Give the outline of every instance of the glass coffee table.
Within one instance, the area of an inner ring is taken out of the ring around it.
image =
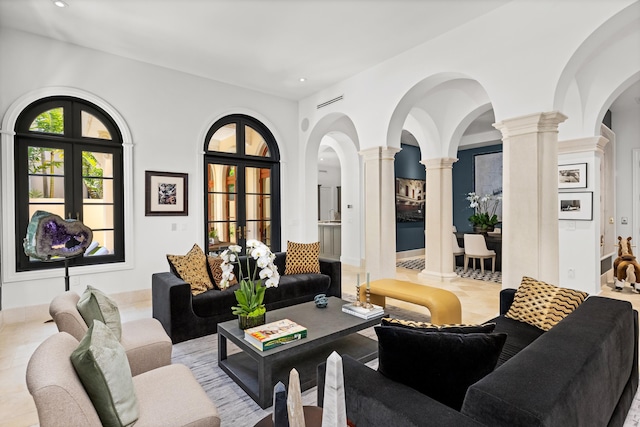
[[[342,312],[342,305],[349,302],[330,296],[327,308],[316,308],[314,301],[267,312],[266,319],[267,323],[283,319],[289,319],[307,328],[307,337],[266,351],[260,351],[244,339],[244,331],[239,329],[237,319],[218,324],[218,366],[231,378],[263,409],[272,405],[273,388],[279,380],[288,386],[289,371],[294,368],[298,371],[302,390],[306,390],[316,385],[316,368],[334,351],[341,355],[346,354],[364,363],[377,357],[377,341],[356,333],[359,331],[380,323],[380,317],[367,320]],[[242,351],[228,355],[227,346],[229,340]]]

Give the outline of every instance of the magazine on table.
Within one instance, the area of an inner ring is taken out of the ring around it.
[[[360,306],[356,306],[352,303],[342,305],[342,311],[349,314],[365,319],[370,319],[384,315],[384,308],[378,305],[371,304],[372,308],[367,308]]]
[[[245,330],[245,340],[253,345],[260,350],[266,350],[294,341],[307,337],[307,329],[304,327],[288,319],[284,319]]]

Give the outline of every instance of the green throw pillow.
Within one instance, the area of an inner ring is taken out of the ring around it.
[[[110,328],[119,342],[121,338],[121,320],[118,308],[115,302],[99,290],[91,286],[88,286],[81,296],[77,304],[77,309],[88,326],[92,325],[94,320],[99,320]]]
[[[95,320],[78,346],[69,357],[103,425],[120,427],[133,425],[139,417],[138,404],[134,388],[131,371],[125,351],[110,329],[102,322]]]

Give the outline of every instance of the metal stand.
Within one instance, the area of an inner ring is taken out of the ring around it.
[[[69,291],[70,289],[69,267],[69,258],[67,257],[64,258],[65,274],[65,291]]]

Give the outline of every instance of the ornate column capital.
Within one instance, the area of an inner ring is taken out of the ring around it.
[[[609,143],[609,139],[603,136],[595,136],[591,137],[560,141],[558,143],[558,154],[563,154],[583,152],[595,152],[600,154],[604,154],[604,147]]]
[[[492,124],[495,128],[501,131],[503,138],[506,138],[534,133],[549,132],[558,132],[558,125],[566,120],[567,116],[557,111],[552,112],[536,113],[519,117],[506,119],[502,121]]]
[[[423,160],[419,162],[426,166],[425,167],[426,170],[443,169],[451,169],[454,163],[458,161],[458,158],[452,158],[446,157],[448,158],[438,158]]]
[[[362,156],[365,161],[370,160],[378,159],[387,160],[395,160],[395,154],[402,150],[401,148],[393,147],[384,147],[378,146],[370,148],[363,149],[358,152],[360,156]]]

